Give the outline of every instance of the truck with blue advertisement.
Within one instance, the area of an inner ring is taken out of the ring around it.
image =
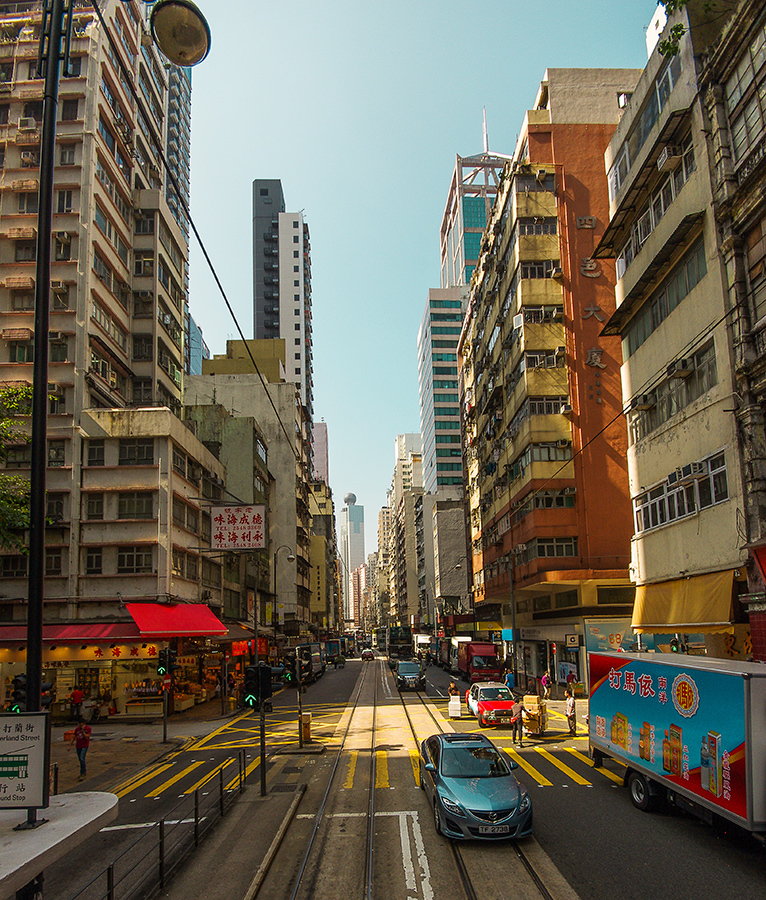
[[[589,738],[594,767],[599,767],[607,756],[625,764],[624,779],[635,807],[648,811],[663,799],[710,822],[717,815],[755,833],[766,833],[766,665],[705,657],[656,653],[589,653],[590,687],[589,714]]]

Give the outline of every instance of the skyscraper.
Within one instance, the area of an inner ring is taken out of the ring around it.
[[[256,179],[253,183],[253,235],[254,333],[255,339],[284,338],[286,347],[285,379],[300,385],[301,401],[307,411],[309,422],[313,421],[313,362],[311,268],[309,230],[301,212],[287,212],[280,179]]]
[[[356,495],[348,492],[344,497],[344,505],[341,510],[340,521],[340,556],[342,563],[343,596],[344,618],[347,622],[354,619],[352,575],[355,569],[365,562],[364,521],[364,507],[356,505]]]

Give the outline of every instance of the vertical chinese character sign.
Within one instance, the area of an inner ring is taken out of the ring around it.
[[[212,544],[215,548],[223,550],[252,550],[265,548],[265,505],[256,506],[235,506],[213,507],[211,511],[212,521]]]
[[[49,793],[48,777],[50,736],[50,715],[46,712],[0,715],[0,809],[25,809],[44,808],[48,807]]]

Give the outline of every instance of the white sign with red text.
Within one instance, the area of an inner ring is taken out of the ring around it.
[[[212,526],[212,544],[215,548],[225,550],[245,550],[262,549],[266,547],[265,534],[265,506],[261,505],[251,506],[233,506],[215,507],[211,508]]]

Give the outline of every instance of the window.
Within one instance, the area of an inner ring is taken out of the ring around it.
[[[36,243],[32,241],[17,241],[15,245],[15,262],[30,262],[36,260]]]
[[[59,547],[54,549],[47,549],[45,552],[45,576],[58,576],[62,574],[62,551]]]
[[[34,358],[34,345],[32,340],[27,341],[9,341],[9,362],[33,362]]]
[[[82,57],[70,57],[68,68],[62,73],[64,77],[77,77],[81,75],[82,69]]]
[[[134,250],[134,275],[139,276],[154,276],[154,254],[152,250]]]
[[[71,253],[72,244],[70,239],[68,236],[60,237],[57,233],[54,243],[54,257],[56,261],[67,261],[72,258]]]
[[[68,358],[68,345],[66,339],[58,339],[50,341],[50,362],[66,362]]]
[[[131,439],[121,439],[119,442],[119,465],[152,465],[154,461],[153,451],[154,447],[154,442],[152,438],[135,438]]]
[[[104,457],[105,443],[103,439],[92,439],[88,441],[88,451],[87,464],[90,466],[104,466]]]
[[[85,556],[85,574],[90,575],[98,575],[102,574],[103,567],[102,552],[101,548],[93,547],[86,549]]]
[[[74,121],[78,119],[79,101],[78,99],[67,98],[62,101],[61,106],[61,121]]]
[[[17,195],[18,199],[18,210],[20,214],[37,214],[39,209],[38,202],[39,196],[37,192],[32,193],[21,193]]]
[[[104,493],[89,493],[85,495],[85,518],[89,520],[102,520],[104,517]]]
[[[151,334],[137,334],[132,336],[133,352],[133,360],[151,361],[153,358],[153,338]]]
[[[18,578],[27,576],[28,566],[28,557],[23,555],[8,555],[2,557],[2,564],[0,570],[0,577],[5,578]]]
[[[118,519],[151,519],[153,516],[153,497],[152,492],[127,492],[118,494]]]
[[[75,151],[76,149],[74,144],[61,144],[59,151],[59,164],[62,166],[71,166],[75,165]]]
[[[65,464],[65,440],[48,440],[48,466],[53,467],[63,467]]]
[[[72,190],[59,190],[57,194],[57,213],[70,213],[73,209],[73,194]]]
[[[56,522],[60,522],[64,520],[64,509],[66,494],[62,493],[48,493],[46,497],[46,517],[49,521]]]
[[[118,574],[139,574],[152,572],[152,552],[150,548],[146,548],[139,546],[130,546],[118,548],[117,569]]]

